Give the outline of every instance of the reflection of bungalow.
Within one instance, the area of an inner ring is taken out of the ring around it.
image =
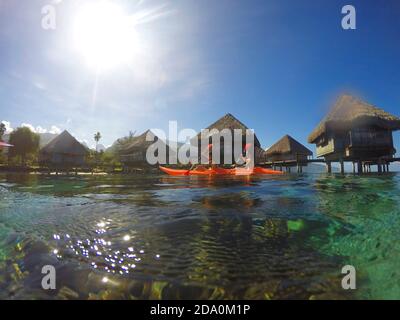
[[[140,135],[135,137],[130,138],[129,142],[122,146],[121,147],[118,152],[122,163],[125,167],[130,166],[148,166],[149,164],[146,158],[148,148],[152,145],[157,141],[164,145],[166,151],[166,155],[165,159],[168,164],[169,155],[171,151],[169,147],[163,140],[159,141],[159,139],[151,130],[147,130],[147,131]],[[154,155],[156,157],[158,157],[158,150],[155,150]],[[148,137],[150,141],[145,138]]]
[[[290,162],[286,166],[301,164],[307,164],[307,160],[310,155],[311,157],[313,153],[307,148],[289,135],[286,135],[278,141],[267,150],[266,151],[266,158],[268,162]],[[301,165],[298,170],[301,171]]]
[[[206,128],[210,133],[205,137],[210,145],[216,139],[218,139],[212,131],[214,128],[220,132],[227,128],[231,132],[232,136],[232,147],[230,147],[229,151],[232,155],[232,163],[235,163],[234,155],[233,140],[234,134],[234,130],[241,130],[242,142],[242,146],[244,147],[246,143],[246,131],[249,128],[241,122],[231,114],[229,113],[218,120]],[[257,163],[265,161],[265,151],[261,147],[260,143],[256,135],[254,133],[254,144],[255,162]],[[221,134],[219,137],[220,145],[220,163],[224,165],[224,141]],[[201,137],[202,133],[200,133],[193,139],[198,139],[199,153],[201,155]]]
[[[39,162],[44,165],[68,167],[82,166],[85,165],[85,158],[88,152],[86,148],[80,143],[67,131],[64,131],[56,137],[40,150],[39,155]]]
[[[400,119],[388,113],[381,109],[348,95],[343,95],[337,101],[331,110],[310,135],[308,139],[308,143],[315,143],[317,147],[317,157],[324,157],[328,165],[328,171],[331,167],[330,162],[339,161],[343,172],[343,161],[351,161],[358,164],[358,171],[362,172],[363,168],[363,164],[378,164],[378,171],[382,171],[382,164],[385,164],[385,160],[391,159],[396,152],[393,143],[392,131],[400,129]],[[388,166],[387,162],[387,167],[383,166],[384,171]]]

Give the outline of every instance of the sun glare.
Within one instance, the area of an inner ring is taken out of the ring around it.
[[[129,63],[133,55],[135,40],[134,24],[130,17],[117,5],[107,2],[84,5],[79,11],[75,18],[73,38],[75,48],[83,57],[88,64],[98,70],[109,69],[125,63]]]

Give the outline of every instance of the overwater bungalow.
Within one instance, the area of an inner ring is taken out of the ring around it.
[[[46,145],[39,151],[39,163],[44,166],[62,168],[81,167],[85,165],[86,163],[85,159],[88,153],[88,149],[79,142],[67,131],[65,130]]]
[[[121,146],[120,150],[118,151],[120,160],[123,165],[125,171],[129,171],[129,168],[136,167],[148,167],[149,164],[146,158],[146,154],[149,147],[160,139],[150,130],[148,130],[138,136],[132,137],[126,145]],[[168,161],[171,150],[167,143],[163,141],[160,142],[165,145],[166,155],[166,164]],[[151,139],[149,142],[146,138],[148,134]],[[157,157],[157,152],[155,154]]]
[[[225,129],[231,130],[232,134],[232,147],[229,151],[232,155],[232,160],[230,164],[235,163],[237,159],[234,159],[233,146],[233,133],[235,129],[242,130],[242,144],[244,148],[246,141],[246,132],[249,128],[235,117],[232,114],[228,113],[207,127],[209,133],[206,137],[209,141],[210,145],[213,141],[213,136],[216,140],[215,134],[211,130],[216,129],[220,132]],[[254,143],[255,163],[265,162],[265,151],[261,147],[260,143],[256,135],[254,133]],[[224,143],[223,138],[220,137],[220,164],[229,164],[224,162]],[[201,131],[192,141],[198,140],[199,152],[199,156],[201,153],[200,149],[201,147]]]
[[[392,131],[400,129],[400,119],[397,117],[388,113],[381,109],[349,95],[342,95],[337,101],[328,114],[319,124],[309,136],[308,142],[316,144],[318,157],[323,157],[327,164],[328,172],[331,172],[331,162],[340,162],[341,166],[341,172],[344,172],[344,161],[349,161],[353,162],[353,170],[355,173],[356,163],[359,173],[370,170],[370,165],[377,165],[379,172],[389,170],[389,166],[390,160],[396,152],[393,143]]]
[[[266,158],[267,162],[271,162],[273,166],[278,165],[281,169],[284,165],[290,173],[290,167],[297,166],[298,172],[302,172],[302,167],[307,165],[308,157],[313,155],[312,151],[307,148],[289,135],[286,135],[279,140],[269,148],[266,151]]]

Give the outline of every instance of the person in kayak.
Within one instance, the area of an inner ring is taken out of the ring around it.
[[[200,164],[192,164],[189,170],[191,171],[193,170],[200,171],[204,171],[209,169],[213,169],[217,166],[216,165],[212,163],[212,144],[208,144],[207,149],[203,152],[202,156],[207,157],[207,151],[208,153],[208,165]]]

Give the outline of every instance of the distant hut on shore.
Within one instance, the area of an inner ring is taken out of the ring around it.
[[[11,147],[13,146],[0,140],[0,149],[4,147]]]
[[[234,130],[241,130],[242,134],[242,145],[245,146],[246,142],[246,132],[249,128],[235,117],[232,114],[228,113],[207,127],[209,134],[206,138],[210,144],[213,142],[213,136],[216,140],[216,138],[212,131],[214,128],[220,132],[225,129],[231,130],[232,136],[232,147],[229,151],[232,155],[232,162],[230,163],[235,163],[236,159],[234,159],[233,138],[233,134]],[[254,145],[255,163],[257,163],[265,161],[265,151],[261,147],[260,143],[256,135],[254,133]],[[224,141],[220,137],[220,163],[224,165]],[[192,143],[197,141],[199,148],[199,156],[201,153],[201,137],[202,133],[200,132],[196,137],[192,139]]]
[[[349,95],[342,95],[325,118],[318,125],[308,138],[308,142],[316,144],[318,157],[324,157],[327,164],[328,172],[331,172],[331,162],[337,161],[341,163],[341,172],[344,172],[343,161],[349,161],[353,162],[353,171],[355,172],[356,163],[360,173],[366,170],[370,170],[370,166],[376,164],[379,172],[388,170],[390,160],[396,152],[393,143],[392,131],[400,129],[400,119],[397,117],[388,113],[383,110]]]
[[[290,172],[290,167],[298,165],[298,172],[302,172],[302,166],[307,165],[307,160],[309,156],[312,156],[312,151],[307,148],[289,135],[286,135],[266,150],[266,158],[267,162],[275,163],[282,168],[284,165]]]
[[[151,130],[147,130],[139,136],[131,137],[128,143],[122,146],[118,151],[120,160],[123,165],[125,170],[129,172],[129,168],[133,167],[138,168],[146,167],[150,166],[146,158],[147,151],[149,147],[159,140],[159,139]],[[167,164],[168,162],[169,156],[172,150],[169,146],[165,141],[161,140],[162,145],[163,144],[166,151],[166,156],[165,158]],[[150,142],[145,138],[150,137]],[[153,155],[158,156],[158,151]]]
[[[43,165],[53,166],[60,167],[77,167],[84,166],[86,162],[85,158],[88,153],[88,150],[72,136],[69,132],[65,130],[46,145],[39,151],[39,162]]]

